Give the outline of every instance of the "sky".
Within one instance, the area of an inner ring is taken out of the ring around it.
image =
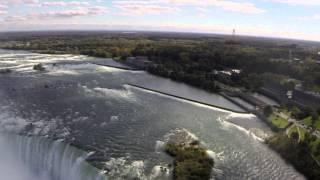
[[[232,34],[233,28],[240,35],[289,38],[320,41],[320,0],[0,0],[0,31],[20,31],[43,30],[115,30],[134,31],[138,30],[149,31],[197,32],[202,33],[211,33]]]

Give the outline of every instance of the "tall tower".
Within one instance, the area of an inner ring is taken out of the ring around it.
[[[235,39],[236,35],[236,29],[233,29],[232,34],[232,38]]]

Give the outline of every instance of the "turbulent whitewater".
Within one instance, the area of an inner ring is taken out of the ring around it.
[[[83,56],[38,54],[19,51],[0,50],[0,69],[10,68],[13,72],[9,74],[0,74],[0,142],[0,170],[4,173],[0,176],[0,180],[10,179],[15,180],[93,180],[103,178],[102,174],[111,179],[170,179],[170,172],[161,172],[161,167],[166,167],[172,163],[172,158],[163,153],[163,145],[166,141],[168,134],[173,133],[178,129],[187,131],[191,135],[198,138],[209,150],[210,155],[214,157],[215,165],[212,175],[214,179],[222,180],[227,179],[303,179],[305,178],[265,145],[261,141],[271,133],[270,129],[256,117],[248,114],[239,114],[190,102],[127,86],[128,83],[199,101],[240,111],[240,108],[218,95],[208,93],[167,79],[156,77],[144,72],[134,72],[95,65],[91,62],[122,66],[109,59],[100,59]],[[39,72],[33,70],[32,65],[42,63],[47,71]]]

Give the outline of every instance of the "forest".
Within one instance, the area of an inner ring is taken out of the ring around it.
[[[197,87],[216,92],[220,89],[216,82],[220,82],[235,87],[244,87],[250,90],[255,90],[262,86],[264,81],[274,81],[278,84],[283,77],[296,79],[304,83],[303,86],[312,90],[320,90],[320,71],[319,58],[320,45],[316,43],[312,43],[301,41],[245,37],[240,37],[205,35],[158,33],[142,33],[126,34],[118,32],[103,32],[53,33],[31,33],[24,36],[15,34],[5,35],[0,35],[1,44],[0,48],[30,50],[43,53],[56,53],[63,54],[67,53],[88,55],[96,57],[113,58],[120,60],[124,60],[128,57],[133,56],[146,56],[154,64],[146,69],[152,73],[186,83]],[[220,75],[214,72],[220,71],[229,70],[232,69],[239,69],[242,73],[232,73],[230,76]]]

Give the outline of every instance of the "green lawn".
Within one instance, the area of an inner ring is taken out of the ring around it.
[[[273,114],[269,117],[269,119],[272,123],[272,124],[281,129],[285,128],[289,124],[287,120]]]

